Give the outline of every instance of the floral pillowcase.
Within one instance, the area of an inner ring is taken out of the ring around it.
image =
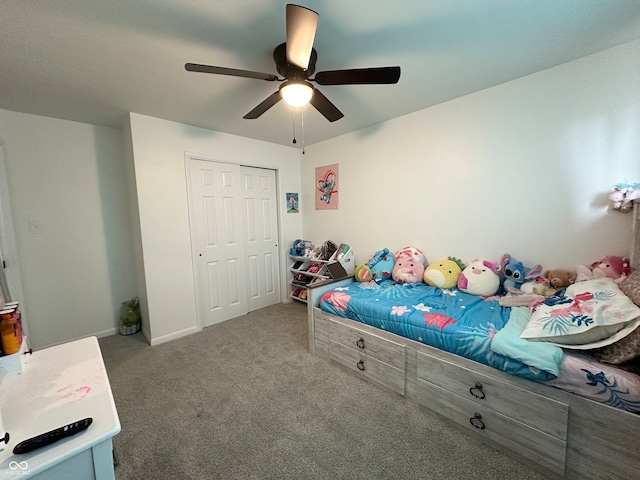
[[[607,346],[627,336],[640,325],[640,310],[612,279],[606,278],[598,278],[570,285],[561,297],[553,297],[537,307],[520,337],[533,341],[549,342],[564,348],[585,350]]]
[[[613,364],[621,364],[632,360],[640,356],[640,328],[636,328],[628,335],[614,343],[592,351],[592,355],[602,362]],[[640,306],[640,270],[634,272],[619,284],[620,289],[635,305]]]

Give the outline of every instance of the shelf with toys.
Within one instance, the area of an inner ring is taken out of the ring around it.
[[[296,240],[290,251],[290,258],[293,262],[289,269],[292,275],[290,282],[290,298],[306,303],[307,297],[307,286],[328,283],[353,275],[355,260],[352,249],[346,244],[337,245],[329,240],[318,246],[309,241],[301,240]]]

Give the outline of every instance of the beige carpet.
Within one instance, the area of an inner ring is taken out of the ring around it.
[[[306,307],[298,302],[266,308],[208,328],[199,333],[154,347],[148,346],[141,335],[106,337],[100,341],[122,427],[114,442],[119,464],[116,468],[116,480],[163,479],[450,479],[498,479],[539,480],[545,477],[472,439],[425,413],[307,353]]]

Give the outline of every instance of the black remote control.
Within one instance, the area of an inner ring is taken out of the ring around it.
[[[13,450],[13,454],[22,454],[30,452],[34,450],[51,444],[61,439],[78,433],[88,428],[92,422],[92,418],[90,417],[75,422],[36,436],[21,442],[16,445]]]

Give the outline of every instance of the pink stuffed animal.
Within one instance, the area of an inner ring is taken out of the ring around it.
[[[426,259],[423,253],[419,250],[413,247],[408,246],[398,251],[395,255],[395,264],[392,271],[392,279],[398,282],[413,284],[422,282],[425,268]]]
[[[462,291],[470,294],[482,296],[490,296],[495,294],[498,290],[500,286],[500,279],[498,265],[487,260],[476,260],[468,265],[459,276],[457,284],[458,288]]]
[[[592,263],[590,267],[583,265],[576,266],[576,271],[577,275],[576,282],[588,280],[595,278],[610,278],[619,283],[630,274],[630,263],[628,258],[624,257],[609,255],[596,262]]]

